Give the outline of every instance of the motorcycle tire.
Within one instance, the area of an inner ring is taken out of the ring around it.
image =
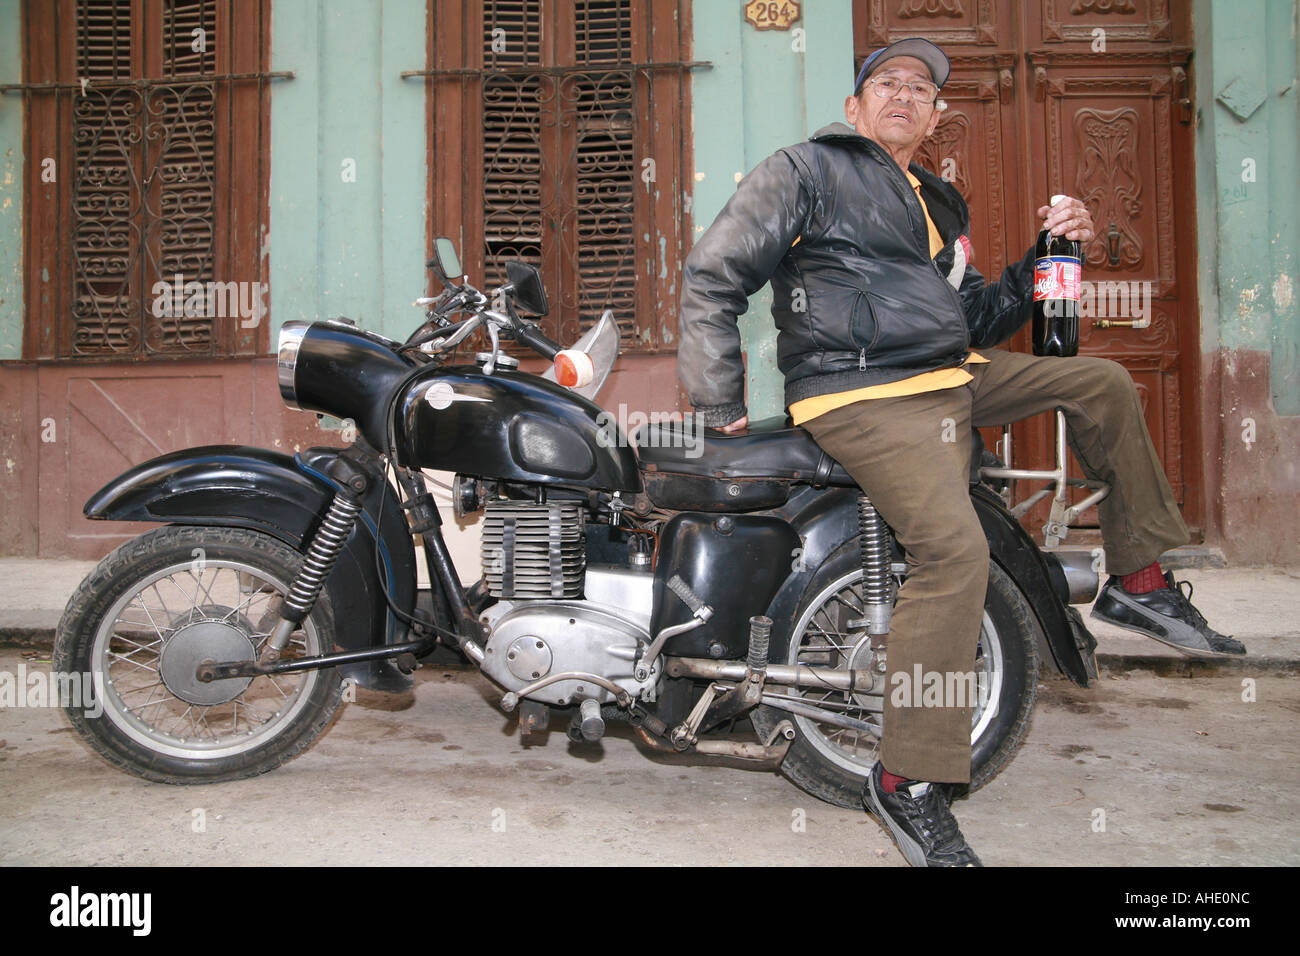
[[[80,736],[116,767],[155,782],[178,784],[230,781],[262,774],[297,756],[329,725],[341,703],[343,683],[336,667],[201,683],[194,674],[199,661],[254,660],[276,625],[280,604],[304,557],[280,541],[258,532],[234,528],[171,526],[150,531],[122,545],[100,563],[72,596],[57,627],[53,660],[55,674],[78,674],[94,688],[90,708],[65,701],[64,709]],[[322,593],[310,614],[293,634],[280,659],[326,654],[334,649],[334,622],[327,591]]]
[[[1026,734],[1037,693],[1040,626],[1026,598],[1004,570],[992,561],[975,670],[988,680],[988,699],[975,709],[972,722],[972,757],[970,791],[980,788],[1008,764]],[[791,782],[814,797],[840,807],[860,809],[864,782],[877,758],[879,737],[835,727],[768,706],[759,706],[751,715],[755,729],[763,740],[771,739],[781,721],[789,720],[795,733],[780,770]],[[830,660],[837,652],[825,648],[826,632],[834,626],[830,614],[856,585],[855,604],[861,608],[861,567],[857,547],[843,549],[823,566],[805,589],[794,614],[785,623],[786,634],[772,634],[773,659],[784,649],[783,661],[790,664],[826,662],[831,666],[844,666],[844,658]],[[812,703],[825,702],[827,706],[880,725],[879,698],[803,688],[798,692]],[[856,616],[849,612],[839,612],[842,618]],[[852,639],[864,640],[859,630]]]

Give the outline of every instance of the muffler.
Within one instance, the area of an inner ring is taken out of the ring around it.
[[[1100,547],[1090,550],[1072,549],[1043,550],[1055,589],[1063,601],[1069,604],[1090,604],[1096,596],[1099,588],[1099,575],[1097,568],[1102,556]]]

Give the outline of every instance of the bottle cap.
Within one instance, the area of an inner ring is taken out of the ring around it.
[[[1064,199],[1068,198],[1068,196],[1064,194],[1059,194],[1051,196],[1049,205],[1054,206]]]

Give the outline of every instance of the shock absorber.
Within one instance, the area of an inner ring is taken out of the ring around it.
[[[750,635],[748,651],[747,664],[750,671],[756,673],[765,673],[768,663],[770,636],[773,623],[771,618],[764,616],[752,616],[750,620]]]
[[[865,621],[868,633],[873,636],[888,634],[892,612],[890,571],[890,553],[889,538],[885,523],[865,493],[859,497],[860,546],[865,598]]]
[[[310,613],[337,558],[346,542],[362,506],[362,499],[346,485],[337,492],[321,525],[315,535],[304,559],[303,566],[295,577],[282,603],[279,622],[266,647],[265,656],[271,660],[276,659],[286,646],[292,633]]]

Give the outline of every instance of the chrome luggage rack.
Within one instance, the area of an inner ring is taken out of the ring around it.
[[[1044,550],[1057,549],[1068,535],[1069,527],[1077,521],[1081,514],[1099,503],[1110,493],[1109,483],[1081,478],[1070,478],[1067,473],[1066,423],[1064,413],[1058,409],[1056,413],[1056,467],[1050,471],[1020,469],[1009,467],[981,467],[981,477],[992,478],[1047,481],[1048,485],[1032,494],[1024,500],[1012,505],[1010,484],[1000,492],[1012,515],[1019,519],[1041,500],[1050,494],[1053,498],[1047,523],[1043,526]],[[1068,505],[1067,494],[1070,487],[1089,488],[1093,492],[1075,505]],[[1011,459],[1011,425],[1003,425],[1002,451],[1004,460],[1010,465]]]

